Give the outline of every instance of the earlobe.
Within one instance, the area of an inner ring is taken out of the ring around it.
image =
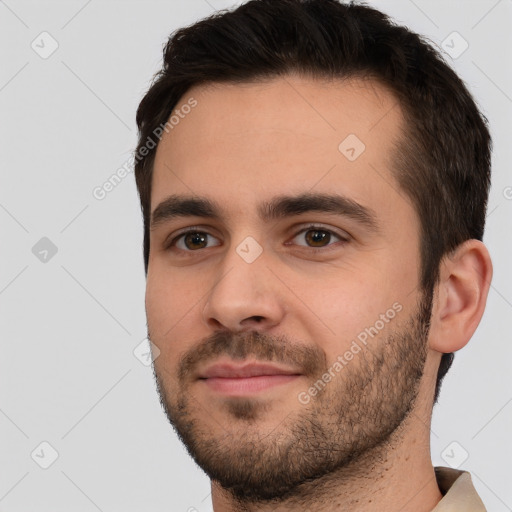
[[[462,244],[442,260],[440,270],[440,278],[436,291],[431,325],[430,348],[443,353],[455,352],[466,345],[475,331],[483,315],[486,303],[492,275],[492,264],[488,250],[481,241],[471,239]]]

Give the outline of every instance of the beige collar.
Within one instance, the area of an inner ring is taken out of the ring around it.
[[[432,512],[486,512],[486,509],[475,489],[469,472],[445,467],[434,467],[438,485],[443,497]]]

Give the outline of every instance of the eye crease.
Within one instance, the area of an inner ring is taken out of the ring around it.
[[[315,245],[308,246],[314,249],[317,248],[328,247],[332,237],[338,238],[339,241],[348,242],[348,240],[340,235],[336,233],[331,230],[324,228],[320,226],[311,225],[306,228],[302,229],[294,238],[294,239],[303,234],[307,234],[306,235],[305,239],[312,244],[323,244],[325,241],[328,244],[319,246]],[[314,235],[307,235],[311,233]]]

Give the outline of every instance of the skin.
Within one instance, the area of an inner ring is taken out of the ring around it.
[[[189,444],[207,439],[237,460],[237,453],[249,457],[291,440],[293,428],[321,404],[318,422],[336,434],[340,451],[359,442],[361,428],[378,416],[372,438],[386,440],[377,446],[369,446],[353,460],[282,499],[269,501],[246,497],[245,501],[212,478],[212,499],[215,512],[242,510],[277,511],[300,510],[431,511],[441,498],[430,457],[430,426],[436,375],[442,353],[456,351],[467,344],[482,317],[493,269],[485,246],[477,240],[467,241],[441,263],[440,280],[434,291],[430,331],[424,339],[411,327],[420,302],[420,224],[416,211],[391,174],[393,145],[405,128],[402,114],[393,95],[376,83],[356,79],[332,82],[290,75],[259,83],[201,85],[186,92],[178,107],[194,96],[198,105],[160,141],[155,159],[151,204],[152,211],[171,194],[202,196],[218,202],[222,209],[222,219],[186,217],[156,224],[151,230],[146,302],[149,336],[161,353],[155,360],[155,373],[163,405],[174,427],[178,423]],[[263,360],[278,338],[291,351],[275,353],[304,375],[245,400],[218,394],[196,379],[198,372],[213,362],[240,356],[244,347]],[[375,211],[379,232],[373,232],[353,219],[318,211],[266,222],[257,215],[257,205],[280,194],[340,193]],[[311,387],[313,374],[306,374],[307,350],[328,368],[351,347],[351,342],[397,302],[402,308],[308,405],[298,401],[298,395]],[[408,364],[395,372],[413,380],[407,368],[415,363],[423,370],[415,385],[401,388],[399,384],[384,386],[403,356],[392,349],[400,332],[409,345],[418,347]],[[344,244],[336,237],[314,254],[303,231],[312,222],[335,234],[350,235]],[[192,225],[209,234],[207,248],[185,247],[184,240],[169,249],[167,242]],[[337,148],[348,134],[356,134],[366,148],[356,160],[350,162]],[[386,362],[373,387],[350,387],[361,375],[374,375],[371,354],[381,354]],[[235,249],[250,235],[263,250],[252,263],[247,263]],[[399,413],[384,414],[387,405],[394,409],[397,403],[404,407],[399,427],[390,432],[378,432]],[[350,418],[353,429],[334,430]],[[200,442],[195,448],[207,458],[210,454]],[[182,372],[184,357],[192,358],[187,372]],[[259,333],[262,345],[249,334]],[[254,449],[243,450],[249,440]]]

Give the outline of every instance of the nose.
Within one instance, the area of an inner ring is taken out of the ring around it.
[[[218,330],[225,329],[235,332],[251,330],[266,331],[279,324],[282,320],[285,313],[283,291],[279,281],[268,267],[264,252],[255,261],[248,263],[233,249],[225,257],[216,277],[216,281],[207,296],[207,300],[203,310],[203,320],[210,329]]]

